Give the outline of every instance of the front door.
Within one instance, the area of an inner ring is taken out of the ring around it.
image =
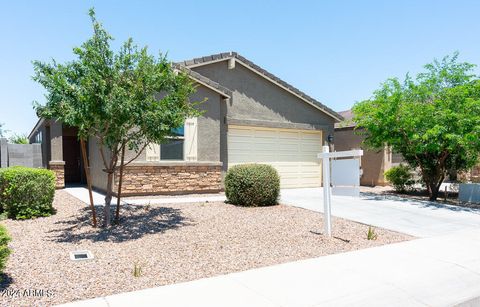
[[[78,140],[76,136],[67,136],[63,135],[63,156],[65,163],[65,183],[80,183],[82,179],[81,172],[81,156],[80,145]]]

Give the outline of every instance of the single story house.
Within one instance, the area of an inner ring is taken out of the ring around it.
[[[362,173],[360,181],[360,184],[366,186],[383,186],[388,184],[384,176],[384,172],[402,162],[402,156],[399,154],[394,154],[390,148],[386,146],[382,149],[377,151],[363,148],[362,144],[364,137],[355,133],[355,128],[356,126],[352,119],[353,115],[351,110],[339,112],[339,113],[344,119],[344,120],[335,124],[334,139],[334,149],[338,151],[357,149],[363,149],[364,153],[361,159],[361,165]]]
[[[334,134],[334,123],[343,120],[341,116],[318,101],[278,78],[235,52],[229,52],[188,60],[174,65],[187,70],[192,80],[199,85],[191,100],[208,100],[199,106],[204,112],[202,116],[186,120],[184,127],[175,130],[177,136],[165,144],[152,144],[132,163],[125,168],[123,192],[127,195],[166,194],[221,191],[223,187],[223,177],[228,168],[241,163],[267,163],[275,167],[280,175],[282,188],[321,186],[321,164],[317,157],[327,136]],[[62,187],[66,184],[81,183],[85,181],[79,144],[75,128],[67,127],[59,122],[40,119],[29,135],[30,142],[42,143],[43,164],[57,173],[57,187]],[[93,187],[103,191],[106,187],[106,175],[102,170],[102,165],[95,140],[90,139],[88,145]]]

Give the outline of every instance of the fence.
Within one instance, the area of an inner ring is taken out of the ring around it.
[[[19,166],[35,167],[36,168],[42,167],[42,155],[41,144],[9,144],[5,138],[0,138],[0,167]]]

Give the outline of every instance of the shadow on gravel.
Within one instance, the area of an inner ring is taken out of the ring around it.
[[[94,229],[91,225],[91,212],[88,207],[83,208],[79,211],[79,215],[69,217],[64,220],[55,223],[55,228],[49,232],[51,241],[74,243],[84,240],[89,240],[93,242],[105,241],[118,243],[130,240],[138,239],[146,235],[159,233],[185,226],[193,225],[192,221],[182,215],[181,210],[167,207],[157,207],[134,205],[123,205],[120,214],[120,221],[118,225],[113,225],[108,228],[99,227]],[[97,218],[100,226],[103,219],[103,206],[96,206]],[[111,215],[113,222],[115,214],[113,205]]]
[[[407,205],[414,205],[423,208],[443,209],[447,209],[451,211],[460,212],[468,212],[478,214],[480,214],[480,208],[472,208],[464,206],[457,205],[443,204],[442,203],[425,200],[417,199],[399,195],[383,194],[379,194],[367,192],[362,192],[361,197],[366,200],[382,201],[385,200],[401,202],[407,203]]]
[[[2,273],[0,275],[0,291],[2,292],[10,286],[13,282],[13,278],[11,278],[8,274]]]

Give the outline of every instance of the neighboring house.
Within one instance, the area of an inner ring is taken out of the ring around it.
[[[320,152],[326,136],[334,133],[334,123],[343,120],[341,116],[324,105],[234,52],[228,52],[195,59],[175,64],[180,69],[186,69],[191,77],[198,85],[196,93],[192,95],[191,100],[209,99],[199,107],[205,111],[201,117],[186,120],[184,127],[175,130],[176,137],[166,144],[152,144],[132,163],[125,168],[124,191],[128,195],[206,192],[220,191],[223,187],[222,179],[229,167],[244,163],[265,163],[273,165],[280,174],[282,188],[321,186],[321,166],[316,154]],[[28,138],[33,142],[41,142],[44,153],[44,166],[57,171],[57,184],[60,188],[66,183],[80,183],[85,181],[79,147],[75,129],[66,127],[58,122],[40,119]],[[102,172],[102,165],[95,140],[90,139],[88,146],[94,188],[104,190],[106,185],[106,174]]]
[[[364,154],[361,159],[362,176],[360,182],[361,185],[369,186],[386,185],[387,183],[384,177],[384,172],[403,161],[400,154],[393,154],[389,147],[376,151],[363,148],[362,144],[364,137],[355,133],[355,124],[352,119],[353,115],[351,110],[349,110],[338,113],[344,117],[344,120],[335,124],[334,143],[334,149],[337,151],[356,149],[364,149]]]

